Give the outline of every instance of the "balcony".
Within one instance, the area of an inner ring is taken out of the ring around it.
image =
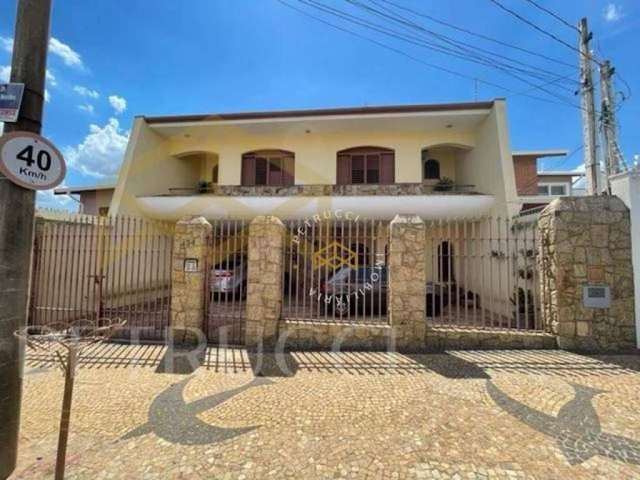
[[[283,219],[304,219],[328,210],[348,212],[368,218],[389,219],[400,213],[411,213],[419,215],[425,219],[436,219],[450,217],[474,217],[487,214],[495,204],[494,196],[476,192],[473,185],[405,183],[397,183],[385,185],[327,185],[259,186],[216,185],[188,188],[170,188],[169,193],[136,197],[137,205],[146,215],[156,218],[176,220],[186,215],[202,215],[208,218],[241,218],[250,219],[258,215],[275,215]]]

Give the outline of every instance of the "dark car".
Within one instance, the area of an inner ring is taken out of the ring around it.
[[[372,310],[384,311],[387,307],[388,271],[386,266],[370,266],[357,268],[343,267],[339,269],[325,282],[321,286],[320,291],[325,298],[332,297],[332,305],[340,311]],[[473,298],[474,294],[458,287],[454,284],[431,282],[426,282],[426,316],[431,317],[439,316],[443,307]]]

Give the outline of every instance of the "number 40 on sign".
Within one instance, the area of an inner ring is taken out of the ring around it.
[[[38,135],[27,132],[11,132],[0,137],[0,171],[14,183],[28,189],[43,190],[54,188],[63,181],[66,171],[65,161],[59,150],[48,140]]]

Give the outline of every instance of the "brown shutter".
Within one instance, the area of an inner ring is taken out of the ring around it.
[[[295,161],[293,156],[284,156],[284,162],[283,171],[282,184],[286,186],[295,184]]]
[[[351,183],[350,156],[346,155],[338,155],[337,160],[337,177],[336,184],[341,185],[346,185]]]
[[[250,186],[255,184],[255,157],[252,155],[245,155],[242,157],[241,178],[241,184],[246,186]]]
[[[380,176],[380,184],[393,184],[395,181],[395,168],[394,153],[390,152],[391,153],[383,153],[381,157]]]

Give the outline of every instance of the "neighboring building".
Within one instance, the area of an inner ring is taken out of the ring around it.
[[[513,152],[513,158],[516,187],[520,202],[524,211],[545,206],[554,199],[561,196],[584,195],[584,190],[575,188],[576,180],[584,176],[583,173],[572,171],[539,171],[538,166],[538,159],[548,157],[561,157],[567,155],[568,150],[539,150],[535,151],[519,151]]]
[[[72,187],[59,188],[54,190],[54,195],[67,195],[75,201],[79,203],[78,213],[89,215],[107,216],[109,212],[109,207],[111,203],[115,189],[115,185],[104,185],[102,186]],[[79,198],[75,198],[76,194]]]
[[[173,221],[186,215],[202,215],[209,218],[250,218],[262,214],[274,214],[284,219],[303,218],[328,209],[349,210],[370,218],[391,219],[396,213],[415,213],[426,219],[494,214],[509,217],[521,210],[515,185],[504,100],[498,99],[490,102],[287,111],[136,118],[109,214],[133,213]]]

